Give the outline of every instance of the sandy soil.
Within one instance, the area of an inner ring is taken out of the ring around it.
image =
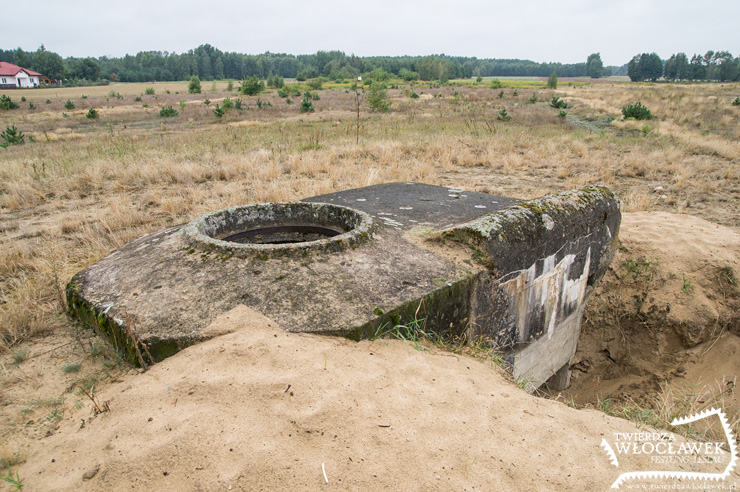
[[[731,229],[688,215],[640,212],[624,215],[620,235],[621,247],[587,310],[586,320],[573,366],[572,385],[564,395],[580,404],[593,403],[605,398],[660,409],[665,400],[694,399],[696,404],[720,404],[738,420],[740,401],[734,390],[740,367],[740,277],[740,234]]]
[[[39,412],[15,421],[11,449],[23,449],[23,462],[14,467],[27,490],[544,490],[607,490],[624,471],[652,470],[656,467],[641,456],[619,456],[619,467],[613,466],[600,445],[602,438],[614,440],[615,433],[637,432],[636,424],[593,410],[577,410],[563,403],[526,394],[495,366],[429,346],[421,350],[399,340],[352,342],[344,339],[287,333],[271,321],[242,306],[216,320],[209,329],[219,333],[237,330],[187,349],[144,372],[110,367],[110,378],[99,384],[95,402],[108,410],[95,415],[93,401],[82,398],[70,381],[83,378],[93,363],[87,361],[79,374],[63,374],[58,367],[73,360],[78,349],[94,342],[58,336],[29,344],[30,357],[12,369],[6,355],[2,401],[42,400],[67,385],[66,398],[79,401],[78,408],[65,410],[61,419],[40,426]],[[717,280],[718,267],[739,270],[740,238],[735,231],[687,216],[642,213],[626,215],[620,237],[624,246],[596,297],[584,334],[588,334],[576,362],[573,396],[584,388],[625,391],[624,384],[650,385],[653,377],[670,377],[690,381],[735,376],[738,366],[737,287]],[[638,314],[661,313],[664,329],[652,343],[639,332]],[[625,267],[627,258],[660,258],[656,271]],[[615,316],[609,295],[627,303],[616,307],[624,323],[599,324],[599,316]],[[613,361],[614,378],[608,379],[595,359],[605,352]],[[715,472],[725,466],[690,464],[680,469]],[[20,413],[13,403],[2,410],[4,418]],[[644,300],[636,305],[629,296],[648,289]],[[622,329],[630,343],[611,338]],[[740,476],[734,472],[723,484],[736,484]],[[688,484],[671,479],[653,483]],[[687,294],[685,277],[692,279]]]

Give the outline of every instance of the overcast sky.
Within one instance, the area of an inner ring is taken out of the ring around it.
[[[33,51],[41,44],[63,56],[119,56],[145,51],[183,52],[208,43],[222,50],[256,54],[264,52],[306,54],[322,50],[338,50],[362,56],[444,54],[485,58],[518,58],[544,62],[584,63],[589,53],[600,52],[605,65],[623,65],[638,53],[655,51],[664,59],[677,52],[704,53],[709,50],[727,50],[737,56],[740,49],[740,30],[737,23],[740,5],[737,0],[531,0],[522,2],[493,0],[337,0],[279,1],[181,0],[164,2],[153,0],[126,0],[115,2],[80,0],[29,0],[3,2],[3,26],[0,30],[0,48]]]

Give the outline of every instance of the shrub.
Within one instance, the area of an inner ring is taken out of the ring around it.
[[[136,96],[134,100],[136,102],[141,102],[142,100],[143,99],[139,96]]]
[[[178,116],[179,112],[172,107],[173,106],[169,106],[167,107],[162,107],[159,114],[160,117],[173,117]]]
[[[410,98],[414,99],[419,98],[419,95],[415,92],[411,92],[410,97]]]
[[[478,75],[476,78],[476,83],[481,83],[483,79],[482,76]]]
[[[226,111],[227,111],[234,108],[234,102],[230,100],[230,98],[226,97],[228,98],[225,98],[222,104],[222,108]]]
[[[87,99],[88,96],[83,94],[82,96],[81,94],[81,98],[83,99]]]
[[[649,109],[642,105],[641,102],[636,102],[638,103],[628,105],[622,108],[622,113],[625,119],[632,118],[636,120],[652,119],[652,115]]]
[[[6,127],[5,131],[0,134],[0,139],[3,141],[0,145],[6,148],[10,145],[21,145],[25,143],[25,137],[22,131],[18,130],[13,124],[11,127]]]
[[[46,99],[45,103],[47,104],[51,104],[51,100],[50,99]]]
[[[553,108],[558,109],[563,109],[567,108],[567,103],[563,100],[562,100],[557,96],[553,96],[552,100],[549,105]]]
[[[311,100],[309,96],[304,95],[300,108],[300,111],[306,113],[310,112],[314,112],[314,108]]]
[[[0,95],[0,109],[8,110],[17,109],[19,108],[19,105],[11,100],[11,98],[3,94],[4,95]]]
[[[71,110],[75,109],[75,106],[69,98],[63,107],[67,110]]]
[[[228,92],[233,92],[234,87],[233,86],[233,81],[229,79],[226,90]]]
[[[145,90],[145,95],[153,95],[155,94],[155,90],[154,87],[147,87]]]
[[[284,85],[284,79],[282,76],[270,74],[267,79],[267,86],[279,89],[283,87]]]
[[[370,85],[369,92],[367,99],[369,106],[372,111],[387,112],[392,104],[390,100],[384,83],[379,81],[375,81]]]
[[[201,86],[201,82],[198,76],[192,76],[190,79],[188,87],[188,91],[192,94],[201,93],[202,89]]]
[[[99,115],[98,111],[93,108],[89,108],[88,113],[87,111],[86,117],[89,119],[97,119]]]
[[[493,89],[497,89],[502,87],[501,81],[498,79],[493,79],[490,84],[490,87]]]
[[[241,82],[240,92],[245,95],[256,95],[263,91],[265,87],[263,82],[255,75],[250,77],[245,77]]]
[[[315,90],[321,90],[323,85],[323,80],[320,78],[313,78],[307,81],[307,83],[309,87]]]
[[[278,96],[282,98],[286,98],[289,96],[289,92],[288,91],[283,89],[279,89],[277,93],[278,93]]]
[[[556,72],[552,72],[548,78],[547,87],[551,89],[557,89],[558,81],[558,77]]]
[[[171,93],[169,89],[166,89],[165,92],[166,94],[170,94]]]
[[[734,106],[740,106],[740,97],[736,97],[732,102],[731,104]]]
[[[26,100],[25,96],[22,96],[21,98],[21,102],[26,102]]]
[[[401,69],[399,72],[399,76],[404,80],[408,82],[418,80],[419,76],[418,72],[414,72],[410,71],[407,69]]]

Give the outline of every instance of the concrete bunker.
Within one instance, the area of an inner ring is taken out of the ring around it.
[[[131,332],[146,344],[154,360],[161,360],[192,344],[214,336],[207,328],[216,318],[242,304],[271,319],[288,331],[320,333],[358,339],[371,336],[383,325],[423,321],[426,331],[468,339],[484,337],[503,352],[515,376],[526,379],[531,390],[546,382],[558,389],[569,384],[569,365],[576,349],[583,310],[595,283],[603,275],[613,255],[621,216],[617,197],[607,187],[589,187],[527,201],[418,183],[393,183],[337,192],[292,203],[247,205],[206,214],[185,225],[141,236],[80,273],[67,285],[68,307],[82,322],[103,332],[132,362],[137,363]]]

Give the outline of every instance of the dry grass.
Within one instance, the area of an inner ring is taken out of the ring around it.
[[[740,184],[737,109],[729,104],[738,87],[717,84],[677,85],[599,84],[564,88],[555,92],[569,102],[568,120],[562,121],[547,104],[554,91],[528,90],[513,98],[511,90],[500,100],[497,90],[469,87],[433,88],[419,84],[413,90],[428,98],[410,99],[403,90],[390,90],[393,107],[389,114],[363,113],[361,143],[354,144],[353,95],[341,89],[321,90],[315,113],[304,115],[271,90],[258,97],[273,106],[256,108],[257,97],[241,96],[246,110],[230,112],[220,121],[211,113],[216,101],[239,96],[223,92],[227,82],[219,82],[216,95],[205,82],[203,94],[190,95],[184,83],[155,83],[155,96],[140,95],[153,84],[115,84],[107,87],[18,91],[9,93],[16,101],[22,95],[37,103],[38,110],[22,109],[0,113],[0,128],[14,124],[37,142],[1,150],[0,174],[0,345],[10,346],[35,333],[68,326],[59,303],[59,288],[76,272],[140,234],[180,222],[207,211],[252,202],[292,200],[348,188],[393,181],[420,181],[520,197],[531,197],[591,183],[604,183],[618,190],[626,211],[662,209],[692,213],[735,227],[740,226],[738,199]],[[619,122],[619,107],[639,99],[656,115],[647,133],[642,122]],[[174,118],[158,118],[159,107],[172,104],[181,114]],[[502,106],[514,119],[506,124],[495,119]],[[88,120],[84,115],[90,106],[101,111],[98,120]],[[67,113],[62,106],[70,98],[78,108]],[[540,99],[535,105],[527,102],[533,91]],[[110,91],[119,92],[124,98],[109,97]],[[662,185],[663,194],[652,191]],[[182,111],[178,101],[187,101]]]

